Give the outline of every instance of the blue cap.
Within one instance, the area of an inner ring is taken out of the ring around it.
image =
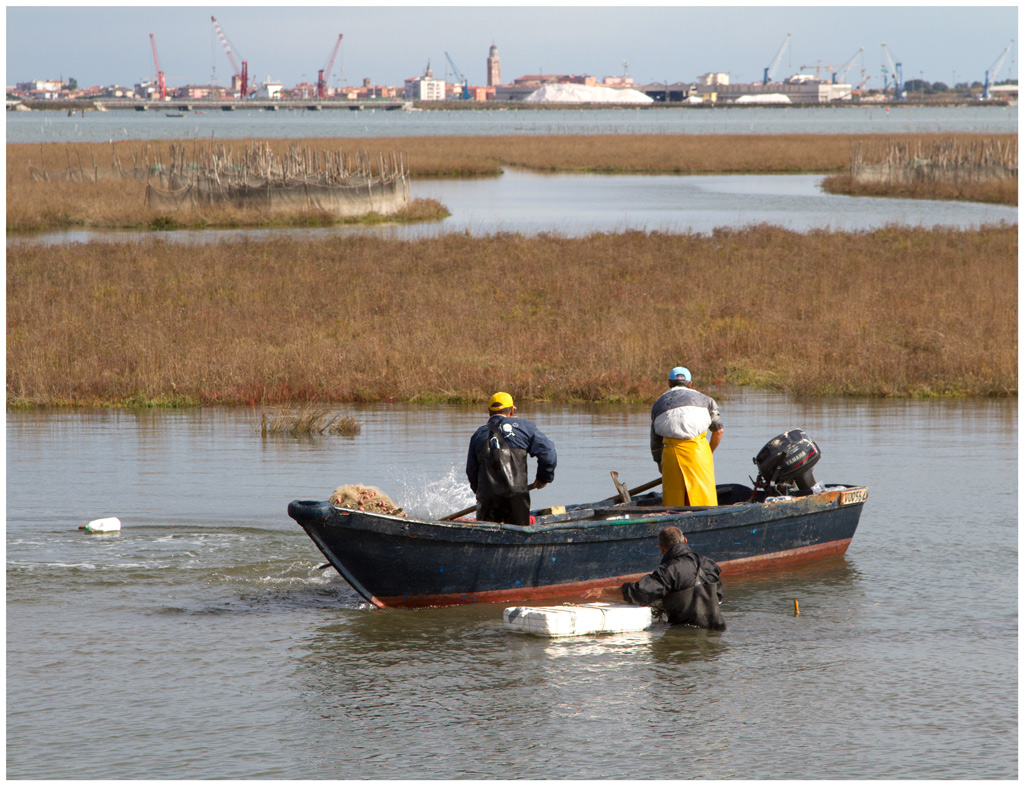
[[[682,380],[686,382],[691,382],[691,375],[688,369],[684,367],[674,367],[669,373],[668,380],[673,381]]]

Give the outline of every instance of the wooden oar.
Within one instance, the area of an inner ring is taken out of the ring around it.
[[[437,521],[450,521],[464,516],[475,511],[478,507],[475,503],[474,505],[439,519]]]
[[[478,505],[474,504],[474,505],[442,518],[438,519],[438,521],[450,521],[461,517],[473,512],[477,509]],[[535,481],[528,486],[528,490],[532,490],[536,488],[537,482]]]
[[[619,492],[618,499],[622,502],[630,502],[633,495],[653,488],[662,483],[662,478],[658,478],[636,487],[632,489],[627,489],[624,484],[619,481],[617,472],[611,471],[611,475],[614,483]],[[611,500],[617,499],[614,496]]]
[[[631,489],[626,490],[626,495],[631,498],[633,494],[637,494],[655,487],[662,483],[662,478],[658,478]],[[477,504],[452,514],[443,518],[437,519],[440,521],[448,521],[456,519],[469,514],[477,509]],[[616,472],[612,472],[613,479],[618,487],[618,480]],[[527,488],[533,490],[536,486],[536,481]],[[620,489],[619,499],[623,496]],[[629,501],[629,499],[622,499],[622,501]],[[613,497],[611,500],[617,499]]]

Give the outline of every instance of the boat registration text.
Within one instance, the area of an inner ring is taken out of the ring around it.
[[[868,492],[867,488],[860,488],[842,492],[840,496],[839,505],[845,505],[863,503],[868,499]]]

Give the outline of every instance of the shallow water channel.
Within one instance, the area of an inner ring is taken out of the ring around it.
[[[95,240],[122,242],[153,239],[168,242],[192,244],[242,239],[256,241],[281,236],[309,238],[364,234],[400,239],[415,239],[453,232],[486,235],[505,232],[527,235],[550,233],[566,236],[580,236],[598,232],[653,231],[709,234],[717,228],[738,228],[766,223],[802,232],[814,230],[869,230],[892,224],[907,226],[973,228],[990,224],[1017,224],[1017,207],[963,202],[856,197],[828,194],[821,189],[822,175],[736,175],[696,176],[540,174],[511,170],[496,178],[415,181],[411,188],[413,199],[434,199],[446,206],[452,215],[442,221],[407,225],[343,226],[320,229],[122,231],[67,231],[7,237],[8,246],[21,243],[57,244]]]
[[[824,453],[814,475],[822,482],[865,483],[871,489],[858,532],[845,558],[726,582],[725,633],[658,627],[639,633],[550,640],[507,632],[498,606],[410,610],[371,610],[332,570],[319,570],[324,558],[285,512],[291,498],[324,498],[340,483],[376,484],[412,513],[436,515],[465,508],[470,496],[462,474],[469,435],[485,416],[471,408],[386,405],[338,408],[363,423],[358,437],[262,438],[257,410],[9,412],[7,418],[7,776],[11,778],[277,778],[958,779],[1015,778],[1018,772],[1017,663],[1017,401],[923,402],[798,399],[744,388],[719,394],[726,435],[715,457],[719,482],[746,482],[760,446],[788,428],[803,427]],[[610,469],[635,486],[657,475],[647,447],[647,407],[522,407],[556,443],[560,458],[555,483],[534,496],[535,506],[594,500],[613,493]],[[77,526],[104,515],[123,519],[119,535],[86,535]]]

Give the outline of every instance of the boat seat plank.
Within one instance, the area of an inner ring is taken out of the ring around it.
[[[539,515],[534,517],[534,524],[545,524],[593,518],[595,514],[594,508],[581,508],[560,513],[545,515]]]
[[[685,506],[663,507],[639,506],[616,506],[612,508],[596,510],[594,516],[596,518],[606,518],[611,516],[632,515],[640,516],[665,515],[671,515],[688,512],[698,511],[713,510],[715,506]]]

